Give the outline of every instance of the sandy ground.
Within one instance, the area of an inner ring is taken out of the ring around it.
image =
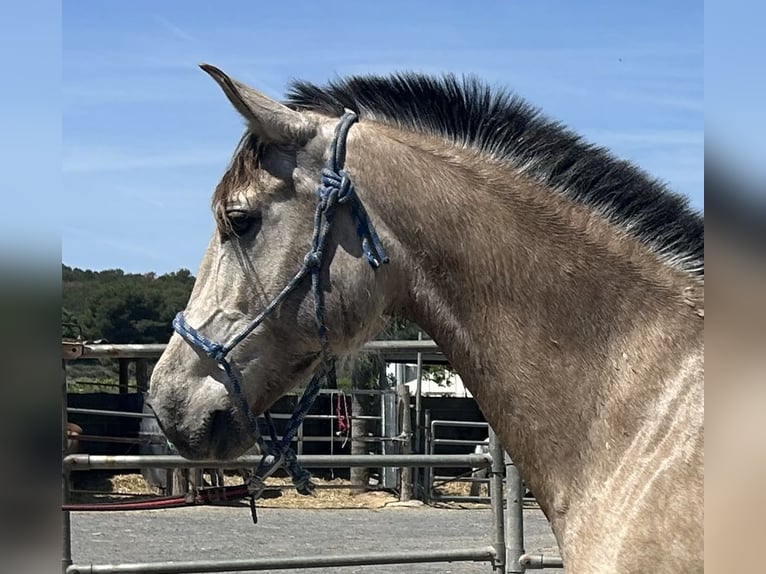
[[[270,478],[266,480],[267,489],[258,506],[266,508],[343,509],[378,509],[399,501],[398,496],[391,492],[382,490],[352,491],[349,481],[338,478],[333,480],[313,479],[318,488],[313,496],[303,496],[297,493],[288,478]],[[89,485],[87,481],[80,481],[77,486],[88,492],[73,492],[70,499],[73,503],[96,502],[114,502],[150,498],[161,494],[158,490],[147,484],[141,474],[122,474]],[[470,484],[463,482],[451,482],[438,487],[437,493],[445,495],[469,495]],[[438,502],[434,506],[457,508],[488,508],[488,504]],[[225,475],[225,485],[240,485],[244,482],[241,477],[234,475]],[[482,493],[486,495],[486,489]]]

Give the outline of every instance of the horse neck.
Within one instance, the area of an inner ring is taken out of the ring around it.
[[[435,339],[465,383],[552,521],[584,490],[584,476],[591,480],[617,463],[640,424],[629,409],[649,403],[664,380],[701,337],[701,321],[688,301],[690,292],[703,289],[691,276],[662,264],[655,255],[584,208],[505,167],[464,150],[452,150],[439,143],[386,128],[361,126],[357,137],[349,143],[348,168],[392,255],[392,313],[414,320]],[[604,439],[604,425],[608,426],[606,452],[592,442]]]

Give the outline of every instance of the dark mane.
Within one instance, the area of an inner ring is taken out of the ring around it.
[[[334,81],[323,87],[303,82],[293,82],[286,103],[295,109],[308,110],[339,117],[346,108],[356,111],[362,119],[367,118],[407,129],[444,137],[458,145],[475,148],[497,159],[511,163],[562,193],[593,208],[657,251],[664,259],[695,274],[704,275],[704,221],[701,215],[690,208],[686,198],[669,190],[667,186],[629,162],[617,158],[605,149],[588,143],[575,133],[546,117],[519,97],[506,91],[496,90],[473,78],[459,79],[451,75],[436,77],[408,73],[388,76],[354,76]]]

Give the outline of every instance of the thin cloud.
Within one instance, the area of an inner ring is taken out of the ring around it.
[[[70,245],[70,241],[88,244],[92,243],[100,249],[107,247],[118,252],[142,256],[158,262],[166,262],[167,258],[162,251],[156,249],[151,246],[147,246],[137,243],[134,236],[120,237],[93,230],[85,229],[80,227],[66,226],[62,229],[62,253],[67,259]]]
[[[601,145],[627,147],[687,146],[702,147],[704,143],[704,130],[601,130],[595,129],[593,130],[584,130],[583,133],[592,141]]]
[[[611,91],[607,94],[618,100],[627,102],[653,105],[663,107],[670,107],[692,112],[700,112],[704,111],[704,100],[701,98],[694,98],[678,96],[653,94],[623,91]]]
[[[168,31],[174,36],[180,39],[187,41],[197,41],[197,39],[193,36],[178,26],[174,24],[165,18],[159,15],[154,15],[154,20]]]
[[[191,150],[175,151],[167,153],[146,151],[141,153],[134,153],[116,149],[82,146],[84,147],[64,148],[63,171],[69,173],[87,173],[130,170],[135,169],[155,169],[216,166],[223,167],[230,158],[232,153],[232,149],[220,150]]]
[[[187,90],[179,89],[177,85],[172,89],[158,89],[156,83],[150,84],[142,81],[142,85],[122,87],[117,86],[109,87],[70,86],[63,89],[64,103],[66,109],[74,109],[96,105],[110,105],[173,102],[202,102],[212,100],[211,96],[203,90]],[[170,81],[165,83],[172,85]]]
[[[176,213],[191,209],[196,210],[197,204],[192,202],[204,198],[203,205],[207,205],[206,200],[212,193],[212,187],[208,188],[207,183],[200,183],[196,177],[188,178],[194,180],[184,187],[179,187],[176,176],[171,176],[167,185],[163,177],[149,185],[132,184],[128,186],[124,185],[117,185],[110,187],[110,192],[113,191],[129,201],[142,203],[158,209],[172,208]]]

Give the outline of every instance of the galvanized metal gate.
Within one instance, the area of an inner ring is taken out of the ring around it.
[[[432,473],[433,468],[464,466],[471,468],[489,468],[490,501],[493,519],[490,543],[484,547],[433,551],[376,553],[360,555],[292,557],[288,558],[260,558],[249,560],[166,562],[131,564],[72,564],[70,510],[63,509],[62,548],[62,571],[66,574],[143,572],[147,574],[269,570],[385,564],[408,564],[430,562],[475,561],[488,562],[495,574],[518,573],[535,568],[562,567],[561,558],[553,556],[532,556],[524,553],[522,502],[523,490],[518,471],[504,452],[493,431],[489,429],[489,452],[458,455],[442,454],[404,455],[396,453],[396,395],[392,392],[381,408],[383,435],[389,439],[383,441],[384,455],[299,455],[299,459],[305,467],[381,467],[383,480],[396,486],[396,469],[404,467],[426,468]],[[69,474],[74,471],[91,469],[146,468],[231,468],[233,463],[239,468],[256,467],[261,457],[250,456],[224,463],[213,461],[190,461],[179,456],[164,455],[120,456],[70,455],[64,458],[62,487],[64,503],[68,501]],[[376,342],[391,343],[395,353],[412,348],[417,351],[435,352],[434,342],[418,341]],[[71,360],[83,356],[84,344],[78,348],[64,346],[62,358]],[[66,376],[62,372],[62,418],[66,422]],[[150,351],[143,349],[139,356],[145,358],[160,354],[164,346],[157,345]],[[104,346],[105,356],[115,356],[115,346]],[[506,505],[503,500],[503,476],[507,482]],[[100,351],[91,347],[91,357]]]

